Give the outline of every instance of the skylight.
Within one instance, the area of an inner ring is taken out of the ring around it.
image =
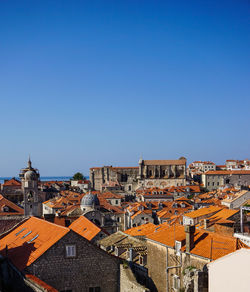
[[[22,235],[22,239],[26,237],[33,232],[31,231],[28,232],[28,233],[23,236]]]
[[[39,235],[37,233],[37,235],[27,242],[28,243],[30,243],[36,239]]]
[[[20,231],[15,234],[17,236],[18,235],[26,229],[27,228],[22,228]]]

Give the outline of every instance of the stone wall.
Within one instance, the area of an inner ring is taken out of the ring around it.
[[[147,292],[150,290],[145,287],[141,285],[137,282],[136,278],[129,266],[125,267],[121,266],[120,269],[120,291],[123,292],[132,292],[130,291],[137,292]]]
[[[104,251],[94,246],[81,236],[72,231],[71,231],[55,244],[48,250],[37,260],[27,268],[27,272],[31,273],[58,290],[71,290],[75,292],[79,291],[84,292],[89,292],[89,287],[101,287],[101,292],[115,292],[119,291],[119,265],[120,263],[118,259],[109,255]],[[66,244],[74,244],[76,247],[76,258],[66,258]]]
[[[190,269],[195,268],[197,272],[193,283],[194,287],[199,287],[199,290],[195,290],[198,292],[207,292],[207,279],[206,277],[207,273],[203,272],[204,268],[209,261],[209,260],[186,253],[182,253],[181,256],[177,255],[174,249],[169,247],[158,244],[148,240],[147,245],[147,251],[148,275],[151,279],[153,285],[150,290],[160,292],[168,292],[173,291],[174,276],[179,279],[180,287],[185,289],[184,284],[184,280],[186,269]],[[166,271],[168,265],[168,273]]]

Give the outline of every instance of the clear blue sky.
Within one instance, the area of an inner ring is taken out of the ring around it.
[[[145,159],[174,159],[184,155],[189,160],[211,160],[222,164],[226,158],[250,158],[250,109],[249,86],[250,68],[249,64],[250,46],[250,5],[248,0],[160,1],[153,0],[77,1],[32,1],[0,1],[0,94],[1,104],[0,123],[1,127],[0,150],[0,176],[13,176],[18,174],[20,168],[25,166],[29,154],[42,175],[70,175],[79,170],[87,174],[90,166],[112,165],[130,166],[137,165],[140,154]]]

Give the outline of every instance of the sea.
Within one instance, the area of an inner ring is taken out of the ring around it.
[[[71,176],[45,176],[47,177],[43,176],[45,177],[40,177],[40,180],[43,181],[68,181],[73,177]],[[12,178],[13,177],[0,177],[0,184],[4,183],[5,180],[8,180]],[[19,179],[18,177],[15,178]]]

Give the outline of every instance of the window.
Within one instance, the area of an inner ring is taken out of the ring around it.
[[[76,246],[74,245],[66,245],[66,256],[67,258],[71,258],[76,257]]]
[[[115,201],[116,205],[118,205],[118,200]]]
[[[142,265],[143,265],[143,257],[141,255],[139,258],[139,264]]]
[[[174,275],[173,278],[173,285],[174,291],[178,291],[180,288],[180,278],[176,275]]]
[[[7,206],[3,206],[2,211],[5,212],[9,212],[9,207]]]
[[[99,287],[90,287],[89,290],[89,292],[101,292],[101,288]]]

